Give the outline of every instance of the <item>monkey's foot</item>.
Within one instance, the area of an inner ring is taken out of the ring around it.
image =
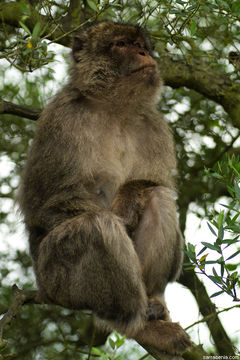
[[[167,308],[157,299],[153,298],[149,298],[148,301],[147,315],[147,319],[148,321],[159,320],[169,320],[169,316]]]
[[[145,328],[138,333],[135,338],[140,344],[154,346],[160,350],[172,355],[179,355],[183,353],[187,348],[191,346],[191,340],[187,333],[184,331],[178,323],[176,323],[160,320],[153,320],[155,321],[150,321],[146,324]]]

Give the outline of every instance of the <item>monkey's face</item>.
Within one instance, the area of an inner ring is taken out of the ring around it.
[[[140,93],[144,92],[145,97],[155,94],[160,84],[160,80],[155,60],[152,55],[153,48],[149,36],[144,30],[137,26],[115,23],[104,21],[92,26],[87,30],[80,33],[75,38],[73,44],[73,52],[74,66],[72,74],[72,79],[76,85],[83,93],[97,97],[101,96],[111,101],[111,98],[121,97],[121,99],[134,94],[140,98]]]
[[[113,62],[118,70],[120,77],[129,77],[133,79],[141,82],[146,81],[153,83],[157,75],[156,62],[150,54],[150,49],[148,49],[143,39],[139,35],[136,39],[131,38],[126,34],[121,35],[123,36],[118,37],[111,42],[110,45],[109,53],[113,60]]]

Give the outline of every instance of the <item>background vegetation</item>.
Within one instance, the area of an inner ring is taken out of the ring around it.
[[[14,193],[18,186],[19,177],[34,130],[38,115],[50,97],[65,81],[69,50],[72,33],[88,22],[104,19],[136,23],[147,27],[155,43],[155,54],[166,85],[159,107],[171,124],[174,133],[179,164],[177,177],[179,186],[178,206],[181,229],[185,232],[187,219],[193,214],[209,223],[209,231],[197,245],[192,238],[186,238],[186,256],[184,270],[179,282],[194,295],[201,317],[189,326],[190,334],[197,333],[200,322],[204,322],[209,329],[213,347],[198,346],[183,356],[187,359],[201,359],[203,354],[238,355],[239,338],[228,335],[222,324],[220,313],[240,307],[239,278],[240,249],[239,240],[240,164],[239,160],[240,150],[239,132],[240,122],[240,2],[236,0],[168,0],[154,1],[120,0],[116,1],[44,0],[2,0],[0,4],[0,132],[0,242],[0,314],[6,313],[12,300],[13,295],[11,286],[16,282],[20,288],[27,290],[35,287],[31,261],[28,255],[26,236],[19,240],[13,233],[21,227],[12,209]],[[105,342],[107,335],[94,328],[91,314],[84,312],[75,312],[55,306],[24,305],[11,324],[4,327],[3,339],[0,325],[0,358],[21,359],[88,359],[92,358],[111,359],[146,359],[147,355],[133,342],[127,342],[117,334],[111,336],[104,347],[98,347]],[[201,280],[207,277],[213,284],[213,291],[208,292]],[[233,300],[230,307],[224,306],[224,293]],[[12,240],[8,246],[3,246],[6,237]]]

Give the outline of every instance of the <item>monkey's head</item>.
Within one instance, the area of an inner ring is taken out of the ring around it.
[[[155,101],[161,82],[155,61],[152,54],[153,48],[151,41],[146,31],[137,26],[104,21],[91,26],[76,35],[73,40],[73,46],[72,50],[73,58],[73,67],[71,73],[71,80],[76,88],[78,88],[83,95],[100,101],[102,100],[114,103],[119,102],[136,102],[136,98],[140,102],[147,98],[149,103]]]

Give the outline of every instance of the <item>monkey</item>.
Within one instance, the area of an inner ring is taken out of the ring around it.
[[[228,56],[229,62],[233,65],[238,68],[240,67],[240,53],[238,52],[232,51],[230,52],[229,52]]]
[[[173,175],[176,165],[173,136],[167,124],[156,108],[162,86],[162,82],[153,53],[152,41],[146,30],[137,25],[104,21],[89,25],[74,35],[72,47],[72,63],[67,84],[57,93],[43,111],[38,121],[35,135],[29,150],[20,185],[19,202],[29,236],[30,250],[39,291],[43,299],[71,309],[89,309],[94,313],[101,324],[110,329],[114,329],[144,344],[153,346],[170,354],[182,354],[191,344],[190,338],[180,325],[171,321],[164,299],[166,285],[177,278],[181,270],[183,241],[176,216],[175,183]]]

